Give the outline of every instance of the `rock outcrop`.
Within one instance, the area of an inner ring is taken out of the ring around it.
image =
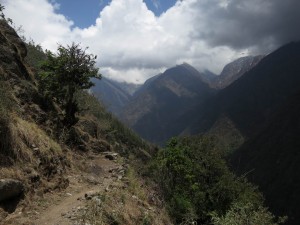
[[[1,179],[0,182],[0,202],[9,199],[14,198],[19,196],[23,193],[24,189],[24,185],[20,181],[12,179]]]

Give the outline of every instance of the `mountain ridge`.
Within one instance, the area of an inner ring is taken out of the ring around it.
[[[198,102],[203,101],[207,96],[214,92],[204,80],[204,75],[198,72],[197,70],[186,64],[178,65],[165,71],[163,74],[158,75],[147,82],[145,88],[142,87],[134,97],[127,107],[125,108],[123,116],[123,121],[131,126],[135,131],[148,140],[158,143],[162,143],[162,140],[166,140],[178,132],[176,127],[170,128],[170,131],[166,131],[168,124],[175,124],[176,118]],[[153,133],[155,137],[152,136]]]

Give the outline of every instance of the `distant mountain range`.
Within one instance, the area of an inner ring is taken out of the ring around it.
[[[162,74],[160,74],[149,80],[136,92],[128,105],[124,109],[122,116],[122,120],[134,129],[142,137],[152,142],[159,143],[163,143],[171,137],[180,133],[183,124],[178,124],[178,119],[188,111],[200,103],[204,102],[210,95],[214,94],[214,89],[210,88],[206,81],[212,74],[201,73],[188,64],[182,64],[167,70]]]
[[[95,80],[96,85],[91,90],[106,106],[109,110],[120,118],[124,122],[134,129],[139,135],[148,140],[158,144],[162,144],[174,135],[196,133],[196,129],[192,125],[198,117],[194,115],[199,113],[203,104],[217,94],[219,90],[225,88],[239,78],[257,64],[264,56],[247,56],[239,59],[225,66],[221,74],[218,76],[209,71],[200,72],[187,63],[170,68],[163,73],[155,76],[149,79],[142,85],[137,85],[117,82],[106,78],[100,80]]]
[[[198,111],[207,102],[217,94],[220,89],[230,84],[242,76],[242,72],[250,70],[253,67],[262,59],[262,56],[250,57],[244,57],[229,64],[225,67],[220,76],[217,76],[209,71],[200,72],[187,63],[168,69],[162,74],[156,75],[145,82],[145,84],[138,89],[129,102],[123,109],[121,114],[121,119],[145,139],[158,144],[164,143],[173,136],[181,134],[190,134],[189,129],[192,125],[197,117]]]

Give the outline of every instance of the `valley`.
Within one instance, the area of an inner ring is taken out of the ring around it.
[[[55,44],[56,50],[49,50],[23,36],[21,28],[17,28],[13,21],[4,14],[5,7],[0,4],[1,17],[0,22],[0,225],[129,225],[133,224],[152,225],[168,224],[189,225],[199,224],[204,225],[296,225],[300,223],[299,207],[300,191],[299,160],[300,138],[300,39],[273,42],[264,47],[273,51],[257,51],[261,44],[248,49],[240,46],[238,41],[233,45],[216,44],[219,40],[212,38],[210,43],[187,46],[181,33],[187,32],[189,41],[215,33],[196,33],[190,26],[191,19],[184,22],[188,31],[176,29],[176,36],[169,33],[175,26],[165,30],[163,24],[167,22],[168,13],[182,14],[194,4],[196,10],[198,1],[177,1],[174,6],[159,16],[148,12],[146,22],[136,24],[136,19],[125,15],[121,22],[130,22],[134,31],[141,26],[143,32],[150,30],[157,32],[152,43],[138,48],[123,32],[124,40],[117,42],[112,36],[108,41],[102,36],[110,48],[116,44],[120,47],[118,54],[112,49],[110,55],[102,43],[93,43],[93,37],[97,32],[112,29],[115,36],[120,31],[113,26],[106,26],[103,18],[114,13],[110,7],[120,10],[125,6],[123,1],[114,0],[103,8],[95,24],[83,30],[70,22],[65,32],[73,31],[71,38],[86,38],[87,43],[63,41]],[[94,46],[101,47],[112,61],[102,57],[99,63],[97,56],[93,54]],[[220,67],[220,61],[227,63],[219,73],[211,72],[205,62]],[[173,59],[174,42],[179,49],[183,48],[182,57]],[[147,6],[144,1],[129,1],[131,7],[141,4],[139,10],[146,10]],[[218,5],[218,9],[232,10],[232,2]],[[167,46],[164,50],[158,40],[162,33],[166,35],[162,42]],[[55,21],[68,23],[61,14]],[[54,7],[53,2],[45,1],[45,5]],[[60,6],[56,5],[51,12],[56,13]],[[86,48],[85,43],[92,45],[92,49]],[[156,22],[155,29],[148,24]],[[149,40],[144,35],[141,40]],[[133,48],[128,53],[125,48]],[[139,82],[147,76],[144,83]],[[141,34],[133,32],[133,36]]]
[[[298,183],[297,152],[299,148],[296,136],[299,134],[297,113],[299,113],[297,96],[300,90],[300,69],[299,65],[300,45],[298,41],[284,46],[266,56],[244,57],[226,65],[219,76],[207,72],[201,73],[188,64],[184,64],[173,67],[145,82],[124,106],[118,116],[123,121],[142,137],[151,142],[164,146],[169,139],[174,136],[183,136],[201,134],[214,137],[219,149],[224,151],[236,172],[241,175],[246,174],[248,179],[259,186],[264,194],[271,209],[278,214],[282,213],[289,216],[291,225],[299,220],[297,214]]]

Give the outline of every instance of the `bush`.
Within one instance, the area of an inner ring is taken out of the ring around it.
[[[232,205],[232,206],[226,213],[224,216],[219,216],[215,213],[212,214],[212,220],[214,225],[231,225],[235,224],[240,225],[276,225],[284,223],[286,220],[286,218],[282,218],[276,219],[274,215],[267,210],[267,208],[260,206],[258,207],[252,204],[253,203],[248,203],[244,204],[244,203],[237,202]]]

